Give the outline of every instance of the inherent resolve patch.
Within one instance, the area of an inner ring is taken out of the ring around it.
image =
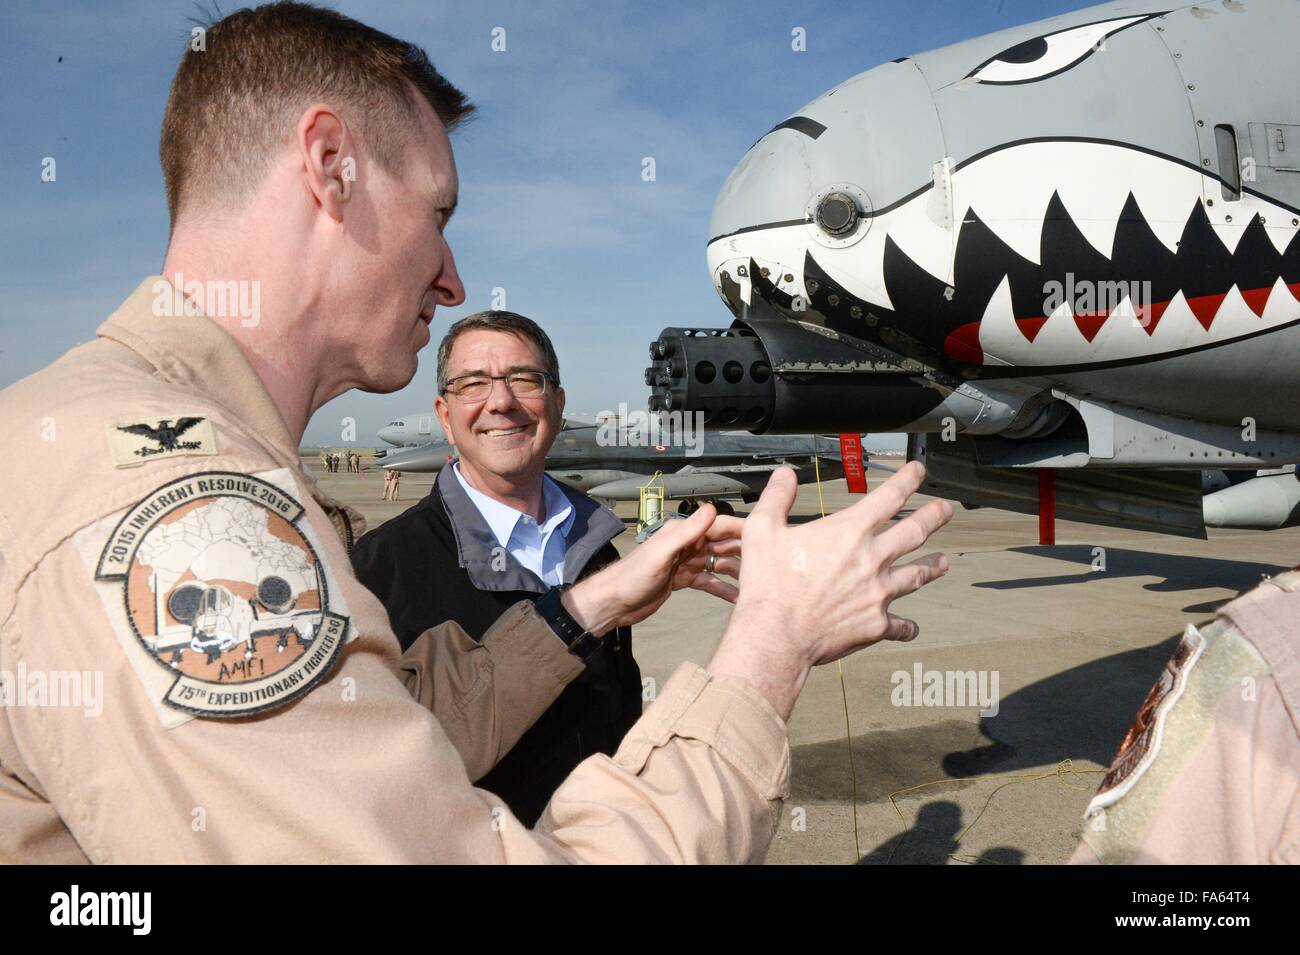
[[[263,477],[229,472],[205,472],[170,481],[133,506],[118,520],[99,556],[95,580],[120,583],[127,619],[136,640],[159,667],[176,676],[159,702],[187,714],[212,717],[242,717],[270,710],[304,695],[330,671],[347,639],[348,617],[330,611],[327,575],[309,538],[302,504]]]
[[[159,458],[186,455],[213,455],[217,453],[215,434],[211,421],[204,417],[193,415],[181,415],[176,417],[143,422],[120,422],[106,426],[108,442],[115,468],[134,467]]]

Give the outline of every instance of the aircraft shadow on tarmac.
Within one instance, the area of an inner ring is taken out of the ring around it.
[[[946,775],[961,777],[1050,765],[1067,758],[1108,766],[1142,702],[1181,639],[1181,631],[1153,646],[1132,649],[1090,661],[1025,686],[1001,700],[996,717],[981,717],[978,725],[984,744],[951,751],[941,762]],[[1228,588],[1244,594],[1264,577],[1287,569],[1273,564],[1171,555],[1106,548],[1107,570],[1068,577],[978,583],[973,586],[1009,588],[1084,581],[1102,575],[1165,577],[1163,581],[1145,585],[1148,591],[1171,592],[1215,587]],[[1019,550],[1092,564],[1091,546],[1033,547]],[[1184,613],[1208,613],[1234,598],[1230,597],[1182,608]]]
[[[977,785],[966,778],[1052,767],[1066,759],[1108,766],[1137,710],[1180,640],[1178,633],[1153,646],[1128,650],[1082,664],[1019,689],[1001,700],[996,717],[945,720],[907,729],[890,730],[881,724],[852,739],[859,804],[888,802],[890,794],[931,781],[952,780],[951,786],[961,789]],[[961,828],[961,808],[948,800],[937,799],[920,807],[912,832],[898,844],[893,838],[862,858],[865,864],[946,862]],[[801,799],[849,802],[854,796],[843,738],[792,748],[792,804]],[[976,861],[1018,864],[1025,854],[1017,848],[1004,846],[988,851]]]
[[[1140,706],[1178,644],[1182,634],[1176,634],[1156,645],[1128,650],[1088,662],[1027,685],[1002,699],[996,717],[981,717],[977,725],[981,744],[951,751],[940,760],[944,774],[955,777],[977,776],[989,772],[1001,773],[1054,765],[1067,758],[1108,767]]]
[[[1280,573],[1289,568],[1279,564],[1220,559],[1196,555],[1167,554],[1105,546],[1103,554],[1094,554],[1099,548],[1089,545],[1010,547],[1011,552],[1047,557],[1082,565],[1088,569],[1078,574],[1066,576],[1059,575],[976,582],[972,586],[985,589],[1008,590],[1084,583],[1119,577],[1164,577],[1162,581],[1145,584],[1143,589],[1153,592],[1164,593],[1213,588],[1227,588],[1243,593],[1257,585],[1264,576]],[[1196,604],[1183,609],[1185,613],[1212,612],[1232,597]],[[1104,558],[1104,570],[1093,570],[1093,563],[1100,557]]]

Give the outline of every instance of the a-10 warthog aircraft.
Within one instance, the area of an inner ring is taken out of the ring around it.
[[[844,82],[761,136],[730,175],[714,205],[707,254],[713,281],[737,321],[725,330],[667,328],[651,347],[651,408],[706,413],[708,426],[771,433],[908,431],[912,455],[926,461],[932,491],[974,505],[990,505],[1085,521],[1204,537],[1204,526],[1268,528],[1300,524],[1300,195],[1300,3],[1289,0],[1225,0],[1198,5],[1114,2],[887,63]]]

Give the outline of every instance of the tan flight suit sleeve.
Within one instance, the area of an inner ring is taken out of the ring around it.
[[[571,681],[584,671],[584,665],[534,612],[530,601],[521,601],[503,614],[479,643],[452,621],[423,632],[402,655],[400,673],[413,698],[433,713],[462,757],[471,779],[482,779],[513,747],[522,736],[551,705]],[[347,552],[340,559],[351,557],[352,543],[366,531],[364,515],[339,501],[325,501],[325,512]],[[388,620],[380,600],[367,590],[365,599],[375,601],[374,618]]]
[[[74,545],[67,540],[48,553],[17,588],[13,611],[0,622],[0,668],[43,672],[98,671],[104,676],[98,711],[68,707],[7,707],[4,716],[20,766],[5,766],[32,792],[49,801],[80,850],[93,862],[558,862],[603,861],[745,862],[763,859],[788,785],[789,753],[783,720],[752,687],[733,678],[713,679],[703,670],[685,666],[667,685],[612,759],[601,755],[583,762],[563,785],[534,832],[524,828],[494,794],[473,788],[461,758],[439,721],[412,697],[398,672],[391,635],[364,636],[347,646],[334,672],[297,701],[257,717],[234,719],[197,718],[167,730],[124,654]],[[14,836],[11,844],[28,846],[23,859],[41,862],[40,846],[68,847],[35,834]],[[434,693],[445,676],[435,669],[416,695]]]
[[[403,653],[400,664],[401,676],[413,699],[432,712],[463,760],[470,779],[481,779],[501,760],[584,667],[525,600],[505,612],[479,642],[453,621],[426,631]]]
[[[1169,710],[1159,744],[1142,764],[1135,784],[1122,798],[1107,808],[1102,822],[1084,820],[1083,839],[1070,863],[1201,864],[1300,863],[1300,741],[1278,668],[1279,658],[1268,660],[1229,623],[1221,619],[1203,629],[1210,647],[1189,673],[1183,693]],[[1279,641],[1277,647],[1294,656],[1294,649]]]

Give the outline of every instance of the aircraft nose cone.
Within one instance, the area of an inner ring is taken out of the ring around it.
[[[806,257],[877,272],[885,228],[875,226],[877,216],[930,184],[935,164],[946,156],[930,87],[912,62],[887,63],[849,80],[818,98],[763,135],[746,153],[724,183],[715,202],[709,229],[708,264],[716,287],[733,312],[739,314],[738,300],[750,301],[751,289],[781,310],[798,311],[806,294],[803,274]]]
[[[810,154],[815,143],[808,135],[789,129],[778,129],[766,134],[746,153],[725,181],[715,202],[709,228],[710,239],[730,235],[759,226],[777,223],[798,224],[804,220],[803,209],[808,196],[814,156]]]

